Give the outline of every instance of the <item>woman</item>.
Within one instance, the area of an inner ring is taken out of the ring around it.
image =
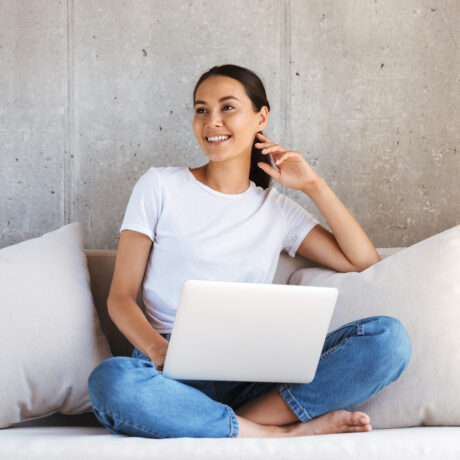
[[[386,316],[369,317],[345,325],[327,335],[314,380],[307,384],[294,384],[168,379],[161,374],[167,350],[180,288],[186,279],[213,279],[254,282],[272,282],[282,248],[294,257],[296,253],[341,272],[361,271],[380,260],[376,250],[359,224],[300,153],[277,144],[262,133],[268,121],[269,105],[262,82],[252,71],[235,65],[223,65],[211,69],[201,76],[195,87],[193,131],[209,162],[199,168],[153,167],[143,174],[133,189],[123,221],[112,283],[107,304],[110,317],[134,347],[132,357],[117,356],[100,363],[88,378],[90,399],[96,416],[109,432],[155,438],[178,437],[257,437],[296,436],[372,430],[369,416],[363,412],[346,410],[363,403],[401,375],[410,360],[411,347],[406,330],[397,319]],[[271,178],[287,187],[303,191],[313,200],[333,231],[329,232],[299,204],[269,186]],[[141,283],[143,288],[145,315],[135,302]]]

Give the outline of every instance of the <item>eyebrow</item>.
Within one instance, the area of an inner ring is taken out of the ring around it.
[[[235,99],[239,101],[240,100],[236,97],[231,95],[227,95],[229,96],[225,96],[219,99],[219,102],[221,102],[228,99]],[[206,102],[204,101],[198,100],[196,101],[195,101],[194,105],[201,104],[206,104]]]

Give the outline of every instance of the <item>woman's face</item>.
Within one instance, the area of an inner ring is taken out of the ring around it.
[[[195,96],[195,102],[193,124],[194,133],[201,147],[207,156],[213,161],[218,161],[230,159],[242,154],[250,155],[255,134],[264,129],[267,123],[268,109],[264,105],[260,112],[255,112],[251,101],[247,95],[243,86],[239,81],[229,77],[213,75],[202,82],[197,89]],[[231,136],[226,140],[213,141],[208,139],[220,135]]]

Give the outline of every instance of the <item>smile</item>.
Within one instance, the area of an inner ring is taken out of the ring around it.
[[[211,138],[205,137],[206,142],[212,145],[219,145],[224,143],[228,141],[231,137],[232,136],[219,136],[215,137],[209,137]]]

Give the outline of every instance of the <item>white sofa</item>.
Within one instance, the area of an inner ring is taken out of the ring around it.
[[[45,417],[16,424],[0,431],[0,460],[67,459],[121,460],[132,459],[202,459],[206,458],[225,459],[307,459],[349,459],[366,458],[374,460],[383,459],[460,459],[460,426],[421,426],[379,429],[374,427],[370,433],[347,433],[289,438],[193,438],[153,439],[110,434],[99,422],[91,411],[80,415],[67,415],[58,413]],[[103,331],[107,338],[113,355],[130,356],[133,347],[121,334],[107,315],[106,301],[113,272],[116,250],[85,250],[91,282],[91,288]],[[292,258],[282,251],[274,283],[287,283],[294,272],[305,267],[315,267],[314,263],[300,256]],[[382,260],[404,248],[378,248]],[[140,294],[137,300],[142,307],[142,300]]]

